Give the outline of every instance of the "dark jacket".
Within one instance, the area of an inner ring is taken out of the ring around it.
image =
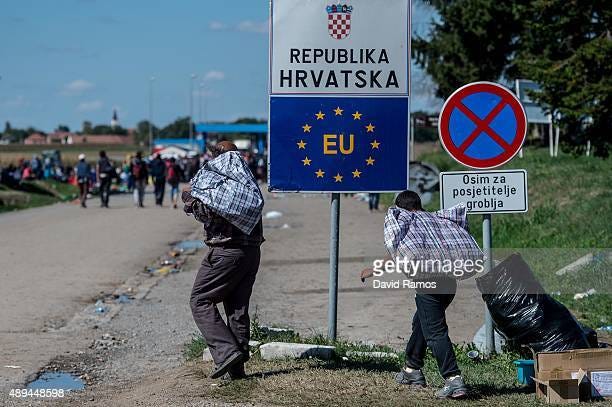
[[[156,158],[150,162],[150,173],[152,177],[158,180],[165,178],[165,176],[166,166],[161,158]]]

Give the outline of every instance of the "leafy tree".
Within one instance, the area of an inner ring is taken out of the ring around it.
[[[554,113],[559,113],[559,123],[563,128],[563,141],[574,151],[590,139],[597,155],[608,156],[610,148],[609,135],[612,131],[612,116],[610,112],[612,89],[612,36],[609,28],[612,24],[612,9],[606,0],[518,0],[510,2],[495,0],[432,0],[428,2],[438,11],[439,21],[435,22],[428,38],[417,37],[412,44],[417,63],[422,66],[437,84],[436,95],[445,99],[458,87],[476,80],[511,81],[517,78],[532,79],[539,83],[542,91],[530,96]]]
[[[143,143],[147,144],[149,136],[149,120],[143,120],[137,123],[135,134],[135,140],[138,144]],[[154,138],[157,138],[159,133],[159,129],[154,125],[152,125],[151,131]]]
[[[60,132],[70,132],[70,128],[67,125],[59,124],[55,131]]]
[[[28,137],[30,133],[25,130],[12,127],[9,121],[5,121],[5,128],[1,139],[7,140],[11,143],[21,143],[24,139]]]
[[[258,124],[264,123],[268,122],[264,119],[260,119],[254,118],[247,117],[243,118],[239,118],[233,123],[238,124]]]
[[[95,135],[109,135],[107,134],[116,135],[127,135],[127,130],[119,126],[112,127],[108,125],[97,125],[92,128],[92,129],[90,134]]]
[[[429,38],[415,37],[412,43],[413,51],[417,63],[427,71],[437,85],[436,96],[446,98],[459,87],[470,82],[481,80],[497,81],[504,74],[512,75],[513,71],[512,57],[517,49],[516,39],[522,28],[523,6],[530,2],[526,0],[518,0],[510,2],[495,0],[432,0],[427,2],[436,9],[439,15],[439,22],[434,21]]]
[[[163,138],[184,138],[189,137],[189,116],[185,117],[180,117],[160,130],[158,135]],[[193,133],[195,136],[195,126],[193,126]]]
[[[612,37],[610,30],[612,23],[612,9],[609,2],[601,0],[578,1],[544,0],[536,0],[531,3],[530,17],[525,23],[525,28],[521,36],[521,45],[517,60],[518,68],[523,75],[539,83],[542,91],[531,95],[535,100],[549,107],[553,111],[564,131],[563,139],[565,148],[576,152],[581,150],[589,139],[592,144],[596,155],[605,157],[609,155],[611,147],[612,119]]]
[[[85,134],[91,134],[92,132],[92,122],[90,121],[83,121],[82,126],[82,133]]]

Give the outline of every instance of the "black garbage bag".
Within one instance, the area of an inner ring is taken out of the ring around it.
[[[583,329],[566,307],[545,293],[543,288],[536,278],[528,265],[519,254],[515,253],[511,255],[485,275],[476,279],[478,287],[490,313],[496,329],[509,340],[516,344],[527,346],[534,352],[551,351],[590,348],[588,338]]]

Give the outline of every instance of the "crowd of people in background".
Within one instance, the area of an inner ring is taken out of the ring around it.
[[[196,173],[200,166],[201,157],[197,156],[179,159],[175,157],[162,158],[160,154],[155,154],[151,157],[145,158],[140,150],[134,156],[128,155],[122,163],[115,165],[108,157],[105,151],[100,151],[98,160],[95,166],[89,164],[84,154],[79,155],[79,161],[74,170],[74,175],[68,180],[79,186],[81,206],[86,207],[87,196],[93,191],[99,194],[101,207],[108,208],[111,191],[132,193],[135,207],[144,207],[146,185],[152,184],[154,190],[155,204],[161,207],[164,202],[166,183],[170,189],[171,207],[176,209],[180,182],[187,182]]]
[[[105,151],[100,151],[96,158],[88,157],[84,154],[79,154],[77,163],[73,166],[64,166],[59,157],[34,155],[31,160],[20,159],[17,165],[12,164],[0,169],[0,183],[18,189],[22,181],[45,180],[52,180],[71,183],[79,188],[79,200],[82,207],[87,208],[87,199],[93,194],[99,195],[101,208],[109,208],[111,193],[120,192],[133,194],[134,206],[144,208],[146,186],[152,184],[156,206],[163,206],[167,186],[169,190],[170,206],[177,209],[179,194],[179,184],[186,182],[193,178],[202,165],[213,158],[207,152],[200,154],[191,154],[185,157],[163,157],[158,153],[146,158],[140,151],[133,155],[127,155],[122,162],[114,162]],[[241,153],[256,179],[262,182],[267,178],[265,157],[248,152]]]
[[[59,160],[52,157],[46,157],[42,158],[38,155],[34,155],[31,160],[20,159],[16,165],[12,164],[0,169],[0,183],[11,187],[15,187],[19,185],[21,181],[42,180],[47,180],[51,179],[63,182],[67,182],[68,178],[67,174],[73,169],[70,167],[64,167]]]

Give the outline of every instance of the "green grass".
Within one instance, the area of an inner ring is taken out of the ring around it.
[[[502,169],[527,169],[528,176],[529,211],[525,214],[503,214],[492,216],[493,247],[512,249],[521,253],[543,285],[550,292],[560,291],[561,295],[556,298],[573,310],[581,321],[595,328],[612,323],[612,267],[609,261],[590,266],[578,272],[559,277],[555,275],[555,271],[590,252],[609,253],[612,246],[612,194],[611,182],[612,176],[612,161],[582,156],[577,157],[561,153],[558,158],[550,158],[546,149],[527,148],[523,159],[516,157]],[[425,154],[418,159],[435,165],[442,171],[467,170],[444,152]],[[470,214],[469,219],[471,232],[482,245],[482,216]],[[581,300],[573,300],[573,294],[586,291],[592,287],[599,293]],[[440,209],[439,194],[435,194],[432,202],[425,208],[431,211]],[[385,194],[380,200],[387,206],[392,204],[393,194]],[[499,250],[493,255],[499,259],[503,255]]]
[[[557,158],[550,158],[547,151],[543,149],[526,149],[524,159],[515,158],[501,169],[527,169],[528,176],[529,211],[525,214],[505,214],[493,216],[493,238],[495,247],[518,248],[589,248],[593,247],[608,248],[612,247],[612,222],[608,221],[612,215],[612,190],[610,184],[612,177],[612,161],[583,156],[577,157],[561,153]],[[446,153],[424,154],[421,160],[436,165],[441,171],[466,170],[466,168],[457,163]],[[481,242],[481,216],[474,215],[469,218],[472,232]],[[428,210],[439,209],[439,195],[429,206]],[[386,196],[386,204],[390,202],[390,196]]]
[[[28,202],[15,205],[4,205],[0,204],[0,213],[37,207],[44,206],[59,202],[68,201],[74,199],[78,196],[78,188],[73,185],[52,180],[46,181],[34,181],[24,182],[21,188],[28,196]],[[0,185],[1,190],[6,191],[11,191],[11,189],[3,185]]]
[[[512,362],[522,356],[514,352],[495,355],[488,359],[474,361],[467,357],[467,352],[473,349],[472,345],[455,347],[458,363],[471,392],[470,399],[458,402],[435,401],[432,392],[443,385],[435,360],[429,351],[425,360],[424,372],[430,387],[425,390],[417,391],[395,384],[393,377],[402,367],[404,355],[385,346],[374,346],[344,341],[330,341],[321,336],[302,337],[294,332],[272,335],[260,327],[255,316],[252,326],[252,339],[264,342],[271,341],[311,343],[337,346],[334,360],[326,361],[314,359],[263,361],[256,351],[247,365],[248,379],[218,385],[206,378],[212,366],[198,362],[191,364],[195,375],[202,380],[203,397],[238,403],[245,402],[277,405],[306,406],[341,406],[352,407],[356,405],[387,406],[422,405],[491,405],[524,406],[537,405],[534,394],[528,392],[516,382],[516,371]],[[185,346],[185,355],[191,359],[199,359],[206,345],[200,335],[194,335],[193,340]],[[397,354],[397,358],[392,357],[381,359],[346,355],[349,350],[370,351],[382,351]]]

